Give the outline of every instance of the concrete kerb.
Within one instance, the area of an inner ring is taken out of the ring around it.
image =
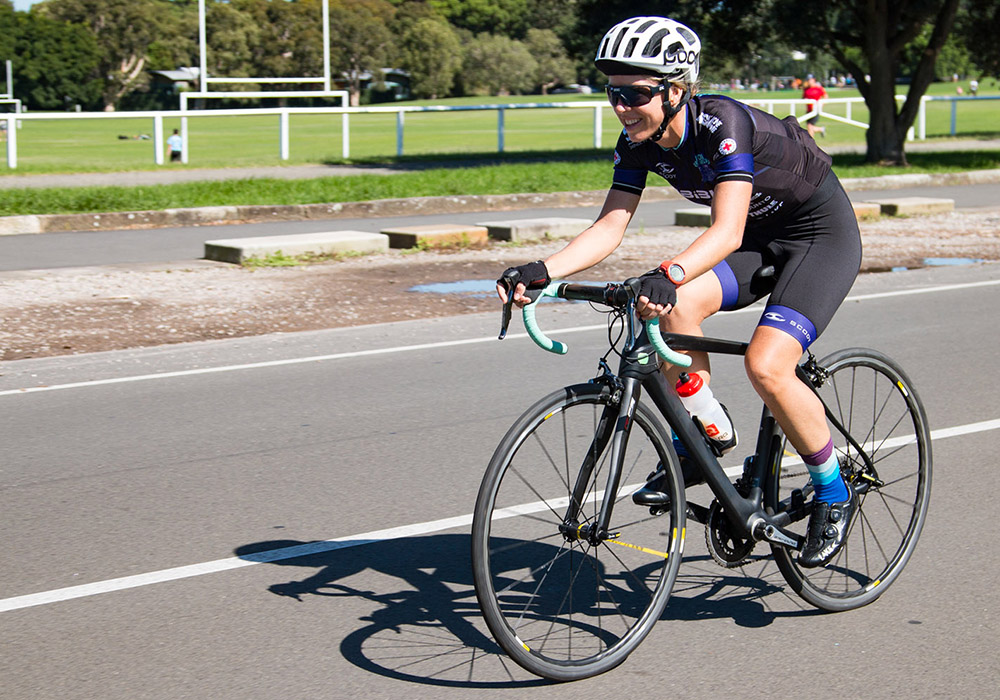
[[[0,235],[9,235],[102,230],[157,228],[255,222],[402,216],[406,215],[519,210],[529,208],[566,208],[601,205],[606,197],[607,189],[590,191],[525,194],[452,196],[405,198],[355,202],[278,206],[231,206],[87,214],[32,215],[0,217]],[[1000,183],[1000,169],[941,174],[910,174],[842,180],[846,191],[888,190],[915,186],[981,184]],[[647,187],[643,197],[645,201],[681,200],[680,196],[669,186]]]

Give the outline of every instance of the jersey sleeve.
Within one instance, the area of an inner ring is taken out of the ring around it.
[[[733,105],[722,121],[721,127],[712,133],[708,141],[710,156],[716,176],[715,182],[742,181],[753,183],[755,166],[753,152],[754,121],[750,113],[737,105]]]
[[[641,196],[646,184],[648,170],[642,165],[634,154],[631,145],[623,133],[619,138],[614,154],[614,168],[611,189],[618,190]]]

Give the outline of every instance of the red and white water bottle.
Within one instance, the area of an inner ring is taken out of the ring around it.
[[[731,422],[719,402],[715,398],[710,388],[698,374],[681,373],[675,388],[686,410],[701,423],[709,437],[721,447],[725,445],[727,452],[735,446],[733,439],[735,432]],[[727,445],[731,440],[733,445]]]

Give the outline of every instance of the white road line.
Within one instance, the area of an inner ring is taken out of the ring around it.
[[[246,555],[91,583],[32,594],[0,599],[0,613],[7,612],[160,583],[188,578],[341,549],[408,537],[418,536],[460,527],[468,527],[472,522],[472,513],[450,518],[375,531],[361,534]],[[932,440],[940,439],[1000,429],[1000,419],[985,421],[932,431]],[[507,508],[498,517],[512,517],[516,515],[541,511],[566,502],[558,499],[547,503],[542,501]],[[740,473],[741,467],[732,467],[727,472]],[[623,492],[639,486],[635,484],[621,488]],[[912,437],[899,439],[907,442]]]
[[[496,338],[486,337],[367,350],[271,361],[132,376],[55,385],[20,388],[0,391],[0,397],[105,385],[136,382],[273,367],[405,352],[493,342]],[[942,292],[988,286],[1000,285],[1000,279],[977,282],[850,296],[844,301],[860,301],[916,294]],[[575,333],[606,329],[605,323],[554,330],[549,335],[556,338]],[[729,315],[760,310],[757,306],[725,313]],[[510,334],[507,338],[527,338],[527,334]]]

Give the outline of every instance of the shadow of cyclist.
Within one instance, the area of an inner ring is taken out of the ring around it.
[[[285,540],[269,541],[240,546],[234,553],[241,558],[316,571],[309,576],[269,586],[271,593],[301,602],[307,596],[353,597],[373,602],[372,613],[359,619],[364,624],[344,638],[339,646],[345,659],[361,668],[383,676],[430,685],[476,688],[530,687],[550,683],[522,671],[503,654],[485,628],[475,597],[469,563],[470,536],[448,534],[364,543],[307,543]],[[372,573],[384,574],[406,583],[371,591]],[[331,546],[340,548],[286,559],[281,554]]]
[[[316,569],[310,576],[268,586],[271,593],[301,602],[305,596],[353,597],[373,602],[373,611],[359,620],[365,624],[347,635],[339,645],[344,658],[358,667],[383,676],[425,684],[453,687],[522,687],[548,684],[516,667],[496,645],[483,622],[473,588],[469,557],[470,537],[464,534],[446,534],[372,542],[303,542],[288,540],[267,541],[241,546],[234,553],[242,559],[304,569]],[[744,627],[764,627],[780,616],[805,613],[772,611],[759,600],[783,590],[764,570],[759,577],[739,569],[726,573],[705,557],[688,557],[685,561],[662,621],[692,621],[727,617]],[[405,582],[407,586],[370,590],[371,573],[380,573]],[[524,564],[513,556],[509,562],[496,562],[498,572],[517,571]],[[536,611],[544,615],[546,608],[564,605],[566,600],[537,601]],[[518,555],[531,559],[536,555],[521,548]],[[532,547],[555,550],[551,544],[536,543]],[[364,585],[358,583],[358,574],[365,574]]]

